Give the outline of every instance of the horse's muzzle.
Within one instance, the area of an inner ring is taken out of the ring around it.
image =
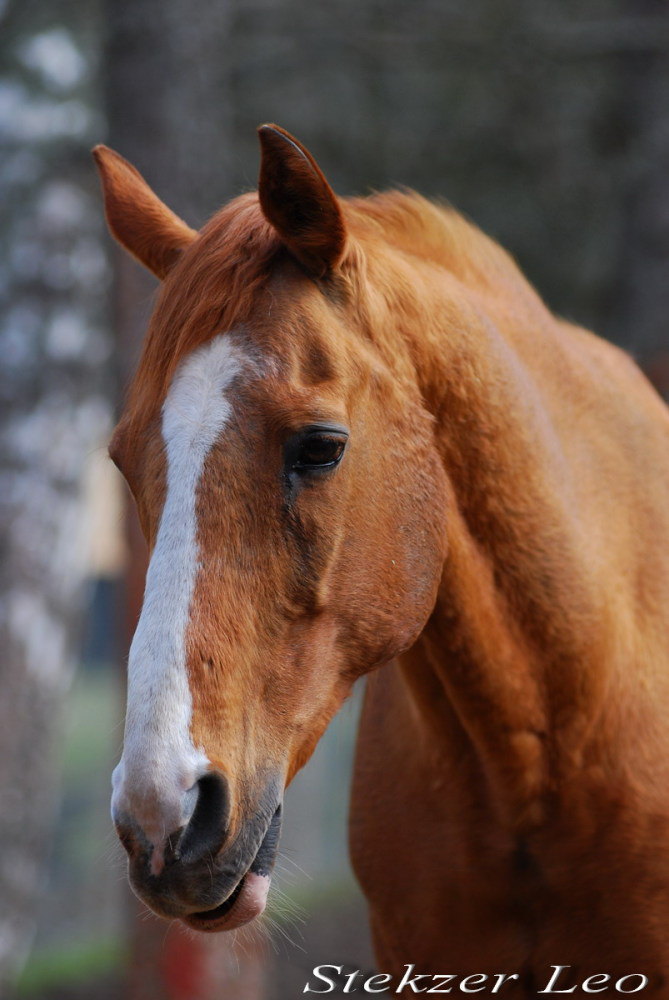
[[[281,806],[275,783],[267,788],[251,818],[242,823],[236,836],[230,840],[227,824],[229,809],[225,779],[214,772],[200,779],[198,800],[188,824],[168,835],[160,846],[152,844],[128,815],[115,817],[117,832],[129,856],[129,881],[136,895],[159,915],[169,919],[180,918],[196,930],[217,931],[238,927],[259,915],[264,908],[279,841],[281,822]]]

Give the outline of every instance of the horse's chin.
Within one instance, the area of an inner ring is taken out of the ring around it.
[[[269,875],[261,875],[248,871],[225,901],[213,909],[192,913],[182,917],[183,922],[192,929],[212,933],[230,930],[240,927],[259,916],[265,909],[271,879]]]

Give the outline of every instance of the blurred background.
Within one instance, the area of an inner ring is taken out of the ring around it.
[[[289,794],[275,900],[264,928],[218,938],[197,938],[152,918],[125,888],[124,864],[108,819],[109,777],[121,747],[125,653],[141,599],[145,554],[122,486],[106,457],[106,442],[139,349],[155,288],[154,280],[110,245],[89,148],[105,141],[135,163],[162,198],[194,227],[226,200],[255,184],[258,161],[256,125],[275,120],[306,142],[341,195],[405,184],[450,201],[511,250],[552,308],[628,348],[665,396],[669,388],[669,8],[660,0],[293,0],[0,0],[0,845],[0,997],[181,1000],[287,1000],[301,995],[310,969],[319,963],[371,968],[364,905],[346,862],[346,802],[357,704],[346,706]]]

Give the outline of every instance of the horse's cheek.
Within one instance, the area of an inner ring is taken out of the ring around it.
[[[347,660],[357,673],[363,673],[380,665],[407,650],[419,637],[435,605],[443,564],[442,546],[437,536],[422,524],[396,538],[377,557],[377,564],[373,566],[371,558],[359,560],[365,569],[367,585],[356,590],[347,597],[340,644],[347,652]]]
[[[403,524],[404,530],[394,533],[393,568],[397,568],[396,581],[390,581],[395,587],[398,624],[402,634],[398,636],[398,646],[393,655],[403,652],[417,639],[434,607],[447,553],[446,531],[444,526],[447,507],[447,492],[445,475],[440,465],[435,460],[430,470],[417,484],[414,480],[410,504],[403,504],[403,509],[397,513],[397,523]]]

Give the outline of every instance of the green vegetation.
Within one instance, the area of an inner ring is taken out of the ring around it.
[[[74,945],[68,948],[48,948],[33,956],[19,978],[17,985],[17,996],[31,997],[48,987],[78,984],[112,974],[122,969],[126,959],[125,948],[119,941],[107,941],[84,945]]]

